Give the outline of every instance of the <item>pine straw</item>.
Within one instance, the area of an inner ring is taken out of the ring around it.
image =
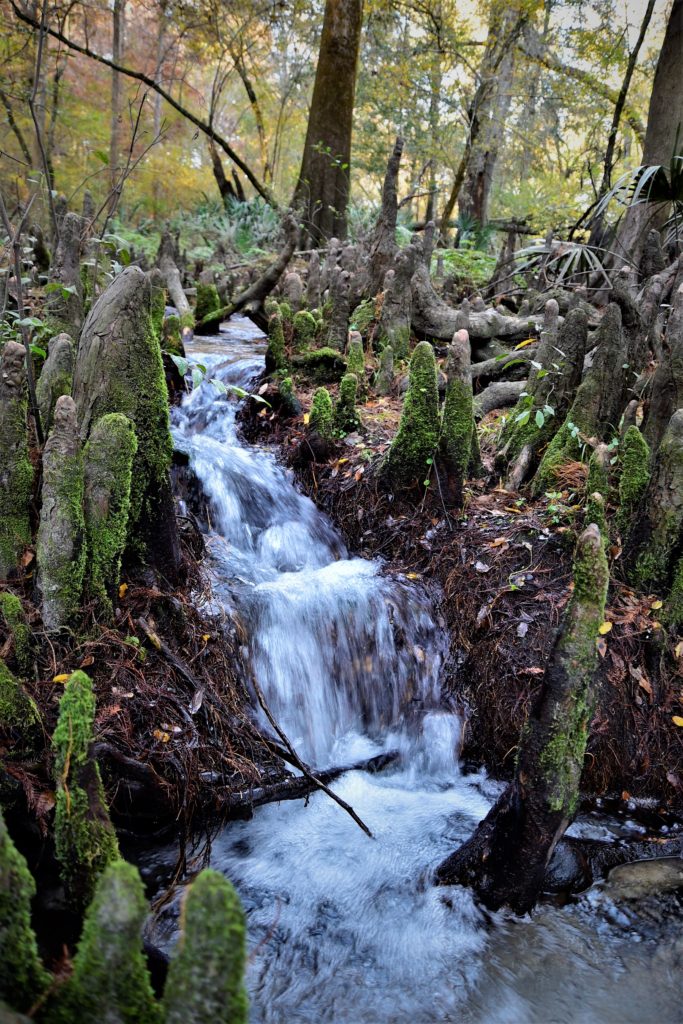
[[[41,629],[38,612],[25,600],[36,643],[36,679],[26,684],[43,716],[45,741],[39,756],[30,762],[8,744],[3,766],[23,786],[29,805],[45,828],[54,803],[50,738],[55,727],[65,678],[79,667],[91,675],[96,696],[95,753],[101,768],[113,816],[120,831],[150,834],[176,833],[185,838],[202,825],[213,832],[230,813],[231,796],[283,776],[282,764],[251,720],[248,695],[241,680],[238,626],[231,620],[207,616],[197,585],[207,590],[196,563],[191,564],[195,587],[178,590],[150,588],[130,581],[118,604],[116,623],[110,628],[99,625],[92,609],[85,609],[83,634],[48,634]],[[159,642],[177,660],[181,670],[158,647]],[[0,624],[0,648],[8,639]],[[14,667],[10,643],[7,661]],[[139,624],[144,619],[151,635]]]

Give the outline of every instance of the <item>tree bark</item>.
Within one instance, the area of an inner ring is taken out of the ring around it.
[[[120,151],[121,145],[123,86],[122,77],[118,71],[113,70],[111,81],[111,111],[110,134],[109,171],[109,181],[112,192],[116,189],[121,169],[120,164]],[[112,59],[115,64],[119,64],[123,61],[125,18],[125,0],[114,0],[112,20],[113,33],[112,38]],[[115,194],[112,194],[112,203],[115,199]]]
[[[364,0],[326,0],[320,48],[301,167],[292,205],[301,212],[304,238],[316,247],[333,236],[345,238],[347,230],[346,212],[349,198],[351,142],[356,78]]]
[[[661,164],[668,168],[671,162],[679,133],[683,127],[683,80],[680,73],[681,54],[683,50],[683,0],[674,0],[657,64],[649,106],[642,161],[644,165]],[[649,229],[661,227],[669,213],[665,205],[654,210],[651,203],[643,203],[629,207],[622,221],[613,248],[630,261],[637,263],[645,235]]]

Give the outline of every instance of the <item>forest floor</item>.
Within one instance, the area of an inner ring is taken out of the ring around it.
[[[462,756],[503,778],[512,774],[519,737],[531,704],[539,692],[556,625],[571,593],[572,527],[583,515],[581,492],[586,470],[582,463],[571,464],[557,490],[535,500],[490,484],[498,412],[490,413],[479,426],[483,461],[489,479],[469,480],[462,515],[450,513],[441,501],[434,473],[426,490],[394,498],[378,487],[375,470],[396,431],[403,397],[375,398],[358,407],[363,427],[334,445],[325,461],[311,448],[305,426],[315,386],[296,379],[296,392],[304,410],[298,418],[286,418],[253,403],[244,410],[243,427],[248,438],[276,445],[283,460],[293,467],[303,490],[334,520],[354,553],[387,559],[388,567],[440,590],[440,611],[451,638],[444,690],[449,700],[466,714]],[[683,645],[674,646],[656,618],[662,604],[657,595],[640,595],[619,582],[615,568],[598,648],[600,693],[591,733],[581,786],[588,802],[598,797],[623,811],[639,806],[665,818],[683,813],[683,733],[671,721],[683,708]],[[612,549],[613,565],[618,566],[619,549]]]

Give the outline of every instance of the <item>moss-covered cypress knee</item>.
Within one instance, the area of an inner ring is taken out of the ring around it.
[[[11,757],[15,755],[19,757],[29,751],[36,749],[42,736],[41,717],[35,702],[26,692],[19,681],[9,669],[4,661],[0,660],[0,734],[4,740],[3,745],[9,753],[5,756]]]
[[[11,341],[3,347],[0,362],[0,578],[5,579],[15,572],[18,556],[22,549],[31,539],[29,511],[33,484],[33,471],[28,452],[25,353],[23,346]]]
[[[466,330],[458,330],[448,351],[446,366],[447,384],[439,446],[439,469],[443,477],[442,490],[447,504],[461,504],[464,481],[470,464],[474,423],[471,372],[471,353],[469,335]]]
[[[185,350],[182,338],[182,328],[180,319],[177,315],[173,314],[166,317],[163,322],[161,337],[161,345],[164,350],[181,357],[185,357]]]
[[[355,375],[358,382],[358,390],[359,398],[363,396],[366,390],[365,357],[362,338],[358,331],[352,331],[349,336],[349,340],[347,350],[347,372]]]
[[[134,423],[138,444],[133,471],[128,536],[130,557],[159,567],[170,579],[176,575],[180,564],[180,551],[170,479],[170,468],[173,448],[169,423],[169,407],[160,344],[152,322],[152,288],[149,278],[138,267],[126,268],[97,300],[87,319],[80,339],[73,391],[76,403],[82,442],[86,441],[98,420],[110,413],[123,413]]]
[[[338,398],[334,410],[334,420],[336,429],[341,432],[347,434],[357,430],[361,424],[356,408],[356,402],[358,390],[358,380],[355,374],[347,373],[340,382]]]
[[[388,345],[380,352],[380,363],[375,382],[375,389],[380,396],[388,396],[391,392],[394,380],[394,355],[392,347]]]
[[[0,809],[0,1000],[4,1000],[13,1008],[20,1011],[28,1010],[38,999],[47,987],[50,979],[39,958],[36,940],[31,924],[31,902],[35,894],[35,884],[24,859],[13,844]]]
[[[288,376],[281,379],[279,385],[279,392],[282,403],[283,412],[287,415],[292,416],[299,416],[302,410],[301,404],[296,394],[292,378]]]
[[[3,620],[12,637],[13,656],[18,672],[26,678],[31,673],[33,658],[33,648],[32,633],[22,607],[20,599],[15,595],[9,592],[1,592],[0,597],[0,620]]]
[[[635,569],[636,580],[642,587],[665,589],[670,582],[675,568],[674,560],[678,553],[683,533],[683,408],[672,416],[657,453],[651,478],[644,497],[643,506],[644,511],[637,535],[643,538]]]
[[[283,325],[283,321],[279,312],[273,314],[270,318],[268,324],[268,345],[265,359],[267,372],[272,373],[278,370],[285,369],[287,365]]]
[[[142,947],[141,929],[148,910],[139,873],[134,866],[117,859],[106,868],[98,882],[93,900],[87,911],[82,934],[73,963],[73,973],[64,987],[59,991],[47,1017],[49,1024],[128,1024],[161,1024],[163,1016],[161,1007],[155,1000]]]
[[[41,598],[41,609],[44,623],[47,630],[59,629],[73,621],[81,604],[86,559],[85,532],[83,513],[83,466],[76,417],[75,403],[70,396],[61,396],[56,403],[53,428],[44,449],[40,520],[36,545],[37,569],[37,583]]]
[[[606,545],[609,540],[609,533],[606,508],[610,495],[610,451],[607,445],[602,443],[597,445],[589,460],[588,473],[586,485],[586,501],[585,520],[586,524],[595,523],[599,528],[603,541]]]
[[[97,880],[104,868],[119,857],[117,838],[109,816],[98,766],[91,753],[95,707],[95,699],[90,678],[82,670],[71,674],[60,702],[58,723],[53,736],[56,793],[55,832],[56,852],[69,898],[74,905],[82,907],[91,899]]]
[[[434,457],[438,442],[440,425],[439,420],[439,401],[435,355],[432,346],[427,342],[421,342],[416,347],[411,358],[408,389],[405,397],[398,431],[382,464],[381,473],[390,485],[396,487],[409,487],[424,480],[429,470],[429,460]]]
[[[217,331],[221,321],[221,314],[222,306],[215,283],[198,283],[196,290],[195,321],[195,334],[208,334]]]
[[[243,977],[246,960],[246,930],[244,913],[238,896],[230,882],[218,872],[208,869],[201,872],[185,895],[181,918],[181,934],[169,968],[164,997],[167,1024],[246,1024],[248,1017],[248,1003]]]
[[[85,523],[88,551],[87,582],[90,595],[100,602],[106,610],[111,610],[110,598],[115,592],[119,579],[121,558],[126,545],[131,490],[132,468],[137,445],[133,424],[125,415],[113,413],[101,418],[95,425],[86,446],[84,454],[84,499]]]
[[[47,436],[51,427],[55,405],[59,396],[71,394],[75,359],[75,349],[73,341],[68,334],[62,333],[55,336],[50,340],[48,354],[36,385],[36,394],[43,430]]]
[[[313,315],[308,310],[301,310],[294,315],[293,320],[293,348],[295,352],[300,352],[312,347],[315,341],[317,332],[318,325]]]
[[[617,516],[617,525],[623,538],[627,537],[633,526],[650,478],[650,448],[637,426],[633,425],[626,430],[620,448],[619,506]]]
[[[309,427],[314,431],[324,440],[332,440],[335,430],[333,405],[331,397],[326,388],[320,387],[315,392],[309,414]]]

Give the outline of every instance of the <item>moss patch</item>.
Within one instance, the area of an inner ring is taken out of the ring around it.
[[[425,479],[429,468],[429,460],[433,459],[439,439],[439,402],[436,365],[434,350],[428,342],[421,342],[416,346],[410,363],[409,386],[405,398],[398,431],[382,464],[381,473],[393,487],[408,487]]]
[[[630,533],[650,479],[650,451],[649,446],[637,426],[632,426],[627,429],[620,447],[619,507],[617,514],[617,525],[623,537]]]

